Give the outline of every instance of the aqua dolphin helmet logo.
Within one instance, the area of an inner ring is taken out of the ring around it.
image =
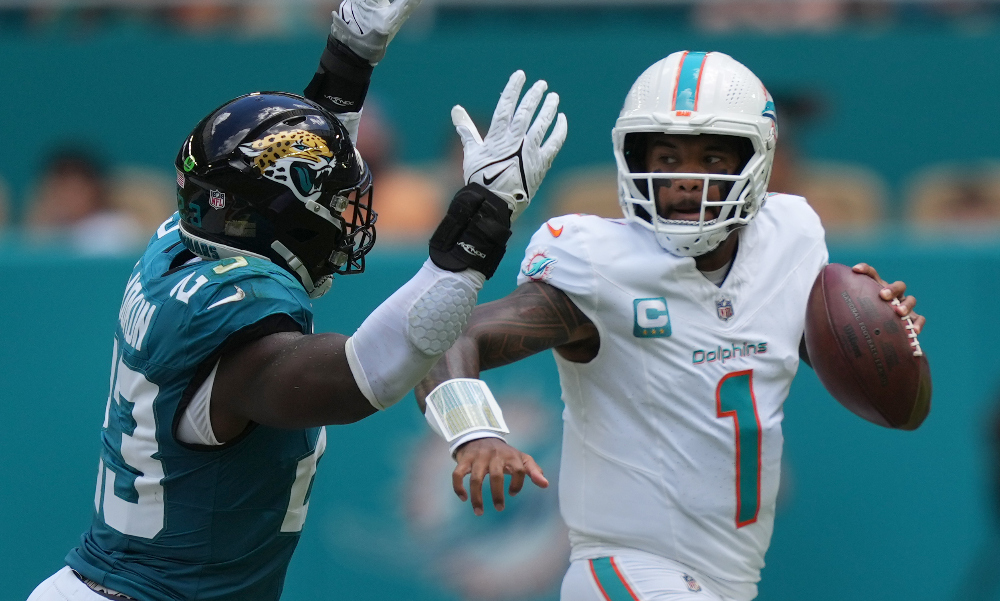
[[[252,162],[257,171],[266,178],[286,186],[303,202],[318,200],[321,194],[323,181],[333,172],[334,155],[321,136],[302,130],[293,130],[264,136],[253,142],[241,145],[240,149]]]

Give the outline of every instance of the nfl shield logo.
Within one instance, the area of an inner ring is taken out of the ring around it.
[[[693,592],[700,592],[701,590],[700,584],[692,577],[687,574],[683,574],[683,577],[689,590]]]
[[[717,313],[719,318],[724,321],[727,321],[733,317],[734,313],[731,299],[724,298],[716,302],[717,308]]]
[[[225,195],[223,192],[216,190],[211,190],[210,195],[210,204],[213,208],[220,209],[224,208],[225,204]]]

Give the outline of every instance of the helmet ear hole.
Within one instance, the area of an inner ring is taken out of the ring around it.
[[[623,144],[623,154],[630,171],[634,173],[646,172],[646,154],[647,142],[649,134],[645,132],[633,132],[626,135]]]
[[[308,242],[317,236],[317,232],[301,228],[294,228],[287,231],[287,235],[299,242]]]
[[[742,172],[753,157],[755,153],[752,141],[748,138],[742,137],[737,137],[738,143],[738,154],[741,160],[737,173],[742,173]]]

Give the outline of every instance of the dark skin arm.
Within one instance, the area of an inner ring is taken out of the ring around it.
[[[346,336],[334,334],[275,333],[249,343],[222,356],[212,391],[211,414],[212,425],[216,438],[221,442],[232,440],[252,422],[280,428],[303,428],[331,424],[353,423],[377,412],[358,388],[347,361],[345,351]]]
[[[478,378],[481,371],[509,364],[548,349],[554,349],[569,361],[588,362],[596,356],[600,342],[596,327],[563,292],[545,283],[531,282],[522,285],[505,298],[479,306],[473,311],[467,330],[415,390],[417,402],[423,412],[427,394],[440,383],[453,378]],[[477,516],[483,513],[482,485],[488,474],[494,507],[501,511],[504,506],[503,480],[506,473],[513,475],[509,491],[512,497],[522,489],[526,474],[537,485],[544,488],[549,484],[532,457],[496,438],[484,438],[464,444],[456,453],[457,465],[453,473],[453,489],[462,502],[469,498],[463,483],[465,475],[470,474],[471,504]]]
[[[520,286],[505,298],[476,307],[471,315],[467,330],[415,389],[418,403],[423,411],[426,394],[442,381],[458,377],[478,378],[481,371],[510,364],[554,347],[567,361],[586,362],[595,357],[599,346],[599,337],[595,326],[562,291],[542,282],[530,282]]]
[[[213,430],[220,443],[231,440],[243,432],[251,422],[282,428],[300,428],[356,422],[376,412],[358,388],[347,361],[344,347],[347,337],[339,334],[320,334],[279,333],[266,336],[225,354],[220,362],[212,392],[211,415]],[[417,397],[422,409],[424,397],[437,383],[455,377],[478,377],[480,370],[508,364],[541,351],[556,347],[569,360],[586,361],[596,355],[598,340],[595,327],[561,291],[545,284],[523,285],[505,299],[477,307],[471,318],[468,331],[417,388]],[[470,348],[478,348],[481,352],[464,352]]]
[[[562,291],[541,282],[532,282],[521,286],[510,295],[500,300],[477,307],[472,316],[466,332],[416,389],[417,401],[423,411],[426,394],[443,381],[459,377],[478,378],[481,371],[512,363],[552,347],[567,360],[586,363],[596,356],[600,343],[596,327]],[[469,442],[458,449],[456,456],[458,463],[453,473],[453,487],[458,497],[464,501],[468,498],[463,482],[465,475],[471,474],[472,506],[478,516],[483,512],[482,483],[488,474],[494,506],[501,511],[504,505],[503,474],[514,473],[510,489],[512,496],[521,490],[523,483],[522,469],[538,484],[526,461],[531,458],[498,439],[487,438]],[[877,280],[885,286],[882,296],[887,302],[898,297],[901,302],[895,311],[901,316],[910,315],[919,334],[926,319],[912,311],[916,301],[914,297],[905,295],[906,287],[903,282],[886,283],[870,265],[860,264],[853,269]],[[803,343],[800,347],[800,355],[808,365],[808,356]]]

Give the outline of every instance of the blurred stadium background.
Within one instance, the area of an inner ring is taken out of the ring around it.
[[[483,300],[509,293],[527,236],[548,216],[571,211],[616,215],[610,131],[630,84],[649,64],[678,49],[721,50],[744,62],[767,84],[779,107],[780,153],[771,190],[807,194],[827,225],[833,262],[871,261],[887,278],[907,280],[930,324],[921,340],[934,368],[934,407],[926,424],[914,434],[882,430],[853,416],[827,396],[808,367],[801,370],[786,406],[786,473],[760,600],[1000,600],[1000,375],[992,301],[1000,291],[1000,117],[1000,4],[970,1],[717,0],[425,0],[375,73],[359,144],[375,170],[380,242],[364,277],[338,279],[334,293],[316,305],[318,329],[350,333],[375,306],[413,273],[425,255],[424,244],[460,175],[448,110],[458,102],[486,120],[508,75],[518,67],[560,93],[571,134]],[[302,91],[317,64],[334,2],[300,0],[227,2],[0,0],[0,316],[0,517],[0,599],[20,600],[59,566],[89,521],[113,327],[123,284],[145,238],[172,209],[172,159],[196,120],[232,96],[256,90]],[[313,487],[308,523],[289,573],[284,599],[555,600],[568,552],[553,490],[527,489],[502,512],[478,519],[450,493],[450,460],[409,400],[354,427],[329,428],[329,445]],[[551,478],[558,473],[561,404],[555,370],[548,355],[488,375],[523,449],[536,455]]]

